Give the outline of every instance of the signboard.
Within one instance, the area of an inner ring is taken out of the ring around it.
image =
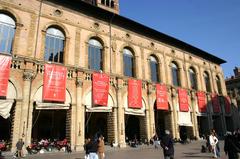
[[[179,108],[181,112],[188,112],[189,110],[188,97],[187,90],[180,88],[179,87],[178,92],[179,104]]]
[[[156,99],[157,109],[160,110],[168,110],[168,98],[167,89],[166,85],[162,84],[156,84]]]
[[[212,101],[213,111],[215,113],[220,113],[220,106],[219,99],[217,94],[212,94],[211,97]]]
[[[199,92],[201,91],[197,92],[198,106],[199,112],[202,113],[206,113],[207,111],[207,109],[206,96],[204,92]]]
[[[9,56],[0,55],[0,96],[2,96],[6,97],[7,95],[8,83],[10,71],[11,61],[12,58]]]
[[[43,100],[48,101],[54,101],[61,102],[65,102],[66,90],[66,80],[67,70],[65,67],[56,65],[45,64],[44,67],[44,75],[43,94]]]
[[[107,106],[108,102],[109,86],[109,81],[110,79],[108,75],[101,73],[93,73],[92,78],[92,90],[93,94],[92,92],[93,101],[94,105],[98,105]]]
[[[142,107],[142,81],[138,80],[130,79],[128,81],[128,107],[131,108],[136,108],[141,109]]]
[[[229,96],[225,97],[224,96],[225,102],[225,113],[229,114],[230,112],[231,114],[231,100]]]

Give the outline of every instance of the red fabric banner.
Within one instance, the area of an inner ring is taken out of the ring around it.
[[[157,103],[156,101],[157,106],[157,110],[168,110],[168,98],[167,89],[166,85],[162,84],[156,84],[156,93]]]
[[[212,94],[211,97],[212,101],[213,111],[215,113],[220,113],[220,106],[219,99],[217,94]]]
[[[128,81],[128,107],[131,108],[142,108],[142,81],[138,80],[130,79]]]
[[[56,65],[45,64],[44,67],[44,75],[43,94],[43,100],[48,101],[54,101],[61,102],[65,102],[66,90],[66,80],[67,70],[65,67]]]
[[[207,112],[207,109],[206,96],[204,92],[197,92],[198,104],[199,111],[200,113],[204,113]]]
[[[6,97],[7,95],[8,83],[10,71],[11,61],[12,58],[9,56],[0,55],[0,96],[2,96]]]
[[[94,105],[98,105],[107,106],[108,102],[109,86],[109,81],[110,79],[108,75],[101,73],[93,73],[92,78],[92,93],[93,101]]]
[[[179,108],[181,112],[188,112],[189,110],[188,97],[187,90],[180,88],[179,87],[178,92],[179,104]]]
[[[225,113],[229,113],[227,114],[231,113],[231,100],[229,96],[225,97],[224,96],[225,102]]]

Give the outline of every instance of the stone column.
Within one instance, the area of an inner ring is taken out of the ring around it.
[[[197,120],[196,107],[196,97],[197,99],[195,92],[192,91],[191,94],[191,99],[192,111],[193,115],[192,113],[193,128],[193,135],[198,139],[199,139],[199,135],[198,124]]]
[[[172,110],[171,115],[172,123],[173,137],[179,139],[180,137],[178,123],[178,113],[176,109],[177,101],[176,102],[177,94],[175,87],[174,89],[173,87],[171,91],[172,100],[171,98],[172,106]]]
[[[23,99],[21,115],[20,120],[21,120],[20,125],[20,130],[21,138],[22,136],[24,143],[25,141],[25,146],[26,146],[30,145],[31,141],[32,123],[32,113],[33,109],[32,102],[30,102],[31,86],[31,84],[34,74],[32,70],[29,70],[25,69],[23,75],[24,82],[23,91]]]
[[[113,110],[112,114],[113,112],[113,122],[114,136],[114,143],[119,143],[118,136],[118,121],[117,117],[118,113],[118,109],[115,107],[112,108]]]
[[[211,106],[213,105],[209,103],[213,102],[211,100],[211,98],[210,94],[206,94],[207,100],[207,108],[208,116],[209,130],[213,128],[212,112]]]
[[[125,138],[125,115],[123,101],[122,95],[123,81],[122,79],[117,79],[117,93],[118,113],[117,111],[118,117],[117,115],[118,119],[117,123],[118,127],[118,143],[119,147],[126,147]]]
[[[83,150],[84,141],[85,135],[85,108],[83,104],[82,103],[82,91],[83,81],[82,76],[83,78],[83,74],[82,72],[78,72],[77,74],[76,85],[76,114],[75,112],[76,121],[75,126],[76,124],[75,139],[76,139],[75,143],[75,147],[76,151],[80,151]]]
[[[154,105],[152,95],[155,91],[154,92],[151,84],[148,84],[148,109],[146,109],[146,127],[147,137],[149,140],[152,136],[153,137],[154,134],[156,134],[155,123],[154,109],[153,106]]]

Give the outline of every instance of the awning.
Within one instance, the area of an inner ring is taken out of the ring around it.
[[[10,116],[10,113],[14,100],[0,100],[0,116],[1,116],[6,119]]]
[[[112,107],[106,107],[100,106],[96,107],[86,106],[86,112],[112,112]]]
[[[71,104],[62,103],[64,104],[58,103],[50,103],[36,102],[36,107],[34,107],[38,110],[43,109],[54,110],[65,109],[69,109],[70,105]]]
[[[178,112],[178,125],[181,126],[193,126],[191,119],[191,117],[190,112]]]

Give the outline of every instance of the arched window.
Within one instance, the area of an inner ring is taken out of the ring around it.
[[[179,71],[178,66],[174,63],[171,64],[172,76],[172,84],[175,86],[180,86]]]
[[[114,5],[114,0],[112,0],[111,3],[111,8],[115,8],[114,7],[115,3]]]
[[[12,46],[15,33],[15,26],[16,28],[15,22],[11,17],[5,14],[0,13],[0,52],[3,53],[8,53],[10,54],[12,50]]]
[[[110,4],[110,0],[106,0],[106,6],[108,6],[109,8]]]
[[[124,70],[124,74],[125,76],[134,77],[134,61],[133,54],[129,49],[125,48],[123,50],[123,56]]]
[[[204,79],[206,90],[207,92],[211,92],[211,87],[209,74],[205,71],[204,74]]]
[[[105,5],[105,0],[101,0],[101,4]]]
[[[103,57],[102,52],[103,48],[102,44],[97,40],[95,39],[91,39],[89,40],[88,55],[88,68],[93,70],[100,71],[98,70],[103,70]]]
[[[219,94],[222,94],[221,82],[219,76],[216,76],[216,80],[217,88]]]
[[[159,67],[157,59],[153,56],[150,56],[150,61],[149,59],[150,63],[151,77],[151,81],[155,82],[159,82],[159,68],[157,67]]]
[[[191,68],[189,69],[189,73],[190,83],[191,89],[193,89],[197,90],[197,84],[196,73],[193,68]]]
[[[49,28],[48,28],[46,33],[45,48],[45,60],[48,61],[60,63],[63,63],[64,59],[63,60],[64,50],[64,45],[65,37],[63,33],[63,32],[56,28],[52,27],[51,27]]]

